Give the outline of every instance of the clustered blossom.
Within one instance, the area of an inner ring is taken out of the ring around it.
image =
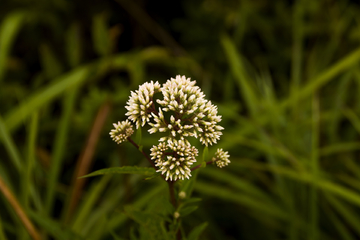
[[[159,140],[158,145],[152,147],[150,156],[154,162],[158,172],[165,176],[165,180],[175,181],[180,179],[183,180],[191,176],[191,165],[196,162],[196,158],[198,154],[198,150],[188,142],[188,138],[193,137],[199,139],[200,143],[206,146],[216,144],[222,134],[223,127],[217,124],[221,121],[221,116],[218,115],[217,106],[213,105],[212,102],[206,99],[204,94],[199,87],[195,85],[197,81],[192,81],[184,76],[177,75],[176,78],[172,78],[161,86],[158,82],[148,82],[140,85],[138,90],[132,91],[126,106],[128,119],[134,123],[137,129],[144,126],[147,122],[150,127],[147,131],[151,134],[159,132],[163,135]],[[133,132],[130,122],[128,120],[114,125],[115,129],[110,132],[111,137],[118,143],[125,141]],[[219,167],[225,166],[230,162],[228,153],[218,150],[213,160]],[[154,95],[158,93],[160,98],[154,100]]]
[[[161,174],[165,175],[165,180],[175,181],[178,179],[184,180],[186,178],[188,179],[191,175],[191,171],[190,166],[196,162],[196,157],[198,154],[198,150],[188,142],[181,140],[170,139],[166,142],[161,142],[156,146],[151,147],[151,156],[155,163],[158,168],[157,172],[161,172]]]
[[[173,77],[165,83],[161,89],[160,89],[163,95],[163,100],[158,99],[156,102],[161,106],[158,112],[152,113],[155,123],[148,123],[153,128],[149,129],[149,133],[162,132],[170,133],[165,137],[160,140],[163,141],[177,137],[183,139],[186,137],[192,137],[199,138],[201,143],[207,146],[217,142],[222,134],[223,127],[217,125],[221,120],[221,116],[217,116],[217,107],[209,101],[205,99],[205,96],[199,87],[195,85],[196,81],[190,81],[190,78],[182,77],[178,75],[175,79]],[[163,111],[172,113],[168,122],[164,117]]]
[[[113,125],[115,128],[116,129],[112,129],[110,133],[111,138],[117,143],[119,144],[125,141],[127,141],[127,138],[131,136],[134,132],[133,128],[131,124],[128,120],[120,122],[116,123],[113,123]]]
[[[227,151],[225,152],[224,153],[223,149],[217,149],[217,150],[214,157],[213,156],[212,161],[220,168],[221,168],[228,165],[230,162],[229,158],[230,156]]]
[[[160,91],[160,84],[157,82],[153,83],[153,81],[145,83],[140,86],[135,92],[131,91],[131,95],[127,104],[126,108],[128,111],[126,114],[130,120],[136,123],[137,130],[141,125],[142,127],[150,120],[152,111],[151,108],[153,105],[153,95]]]

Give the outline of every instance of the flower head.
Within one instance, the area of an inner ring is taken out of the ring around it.
[[[225,152],[224,153],[223,149],[217,149],[217,150],[214,157],[212,159],[213,163],[214,161],[218,167],[221,168],[228,165],[230,162],[229,158],[230,156],[227,151]]]
[[[127,138],[131,136],[134,132],[133,128],[131,124],[128,120],[120,122],[116,123],[113,123],[113,125],[115,128],[116,129],[112,129],[109,134],[114,141],[119,144],[125,141],[127,141]]]
[[[132,122],[136,123],[137,130],[140,126],[144,126],[147,121],[148,123],[152,115],[151,114],[151,108],[153,104],[153,95],[160,91],[160,83],[151,81],[150,83],[147,82],[139,86],[139,89],[135,91],[136,92],[131,91],[131,95],[128,100],[126,108],[128,111],[126,114]]]
[[[175,78],[171,78],[161,85],[157,82],[147,82],[139,86],[138,90],[132,91],[126,106],[127,112],[128,120],[117,124],[114,124],[115,129],[111,130],[110,134],[114,141],[118,143],[125,141],[134,132],[128,119],[135,124],[137,129],[144,126],[147,122],[150,127],[148,130],[149,134],[160,133],[163,135],[159,140],[158,145],[154,145],[151,149],[151,160],[154,161],[157,172],[161,173],[165,179],[170,181],[183,180],[191,176],[191,165],[196,162],[196,158],[198,155],[198,149],[191,145],[188,138],[193,137],[199,139],[200,143],[206,146],[216,144],[222,134],[223,127],[218,125],[221,120],[216,106],[210,101],[205,98],[205,95],[197,85],[196,87],[196,81],[192,81],[184,76],[177,75]],[[230,163],[228,153],[219,148],[213,160],[220,168]],[[153,97],[157,92],[160,98]]]
[[[155,163],[158,168],[157,172],[161,172],[161,174],[165,175],[165,180],[175,181],[179,179],[183,180],[190,177],[191,173],[190,166],[196,161],[196,157],[198,154],[198,150],[187,142],[174,140],[169,139],[167,142],[161,142],[156,146],[151,147],[151,156]]]
[[[176,78],[172,78],[165,83],[160,89],[164,99],[157,99],[157,102],[160,106],[159,111],[152,114],[155,123],[149,122],[149,126],[153,127],[149,129],[149,133],[162,132],[168,133],[168,135],[161,140],[173,139],[174,138],[183,140],[187,137],[199,137],[199,139],[202,144],[207,146],[217,142],[222,134],[223,127],[217,125],[221,120],[221,116],[217,116],[217,107],[211,103],[211,101],[206,100],[204,94],[198,86],[195,86],[196,81],[192,81],[184,76],[177,75]],[[171,114],[169,119],[165,119],[163,112],[168,112]]]

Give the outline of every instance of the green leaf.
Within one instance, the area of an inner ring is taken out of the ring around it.
[[[226,35],[221,36],[221,42],[233,74],[234,78],[236,79],[240,90],[241,88],[241,95],[243,96],[249,110],[254,117],[258,107],[258,98],[254,90],[254,87],[244,67],[243,58],[238,52],[235,45],[231,39]]]
[[[72,228],[74,232],[78,232],[80,233],[82,228],[83,228],[85,222],[87,221],[92,209],[93,209],[96,202],[98,201],[107,185],[110,179],[110,176],[103,176],[100,181],[93,185],[84,199],[84,200],[79,208],[78,213],[74,221],[73,220]]]
[[[148,212],[139,211],[138,209],[132,208],[134,207],[128,205],[124,207],[125,212],[128,216],[139,224],[140,224],[141,228],[139,230],[141,235],[146,236],[146,239],[160,240],[164,240],[169,239],[169,237],[164,226],[164,219],[160,216],[159,215]]]
[[[305,98],[310,96],[312,94],[318,89],[325,85],[332,80],[338,75],[344,71],[352,67],[359,62],[360,58],[360,48],[358,48],[353,51],[341,59],[313,78],[308,80],[306,85],[300,89],[295,93],[291,95],[286,99],[282,101],[279,105],[280,109],[284,109],[292,105],[293,101],[299,101]]]
[[[55,140],[53,146],[54,146],[52,154],[52,163],[49,170],[49,176],[47,181],[47,185],[46,204],[45,203],[47,213],[50,213],[54,203],[55,197],[56,187],[60,174],[62,164],[63,165],[65,150],[66,148],[71,126],[71,119],[74,109],[77,97],[78,92],[78,88],[74,88],[68,91],[64,97],[63,102],[64,111],[59,121],[59,125],[56,133]]]
[[[325,196],[328,200],[332,207],[342,216],[342,220],[344,223],[347,222],[347,226],[349,226],[357,233],[358,237],[360,233],[360,230],[358,226],[360,226],[360,219],[358,215],[353,213],[356,211],[354,207],[346,202],[341,201],[335,197],[330,194],[326,194]]]
[[[188,237],[188,240],[195,240],[199,239],[199,238],[201,234],[207,226],[209,224],[206,222],[203,223],[194,228],[190,233]]]
[[[36,224],[40,226],[43,230],[49,233],[49,234],[57,239],[62,240],[66,240],[71,239],[75,240],[78,239],[82,239],[81,237],[77,235],[69,229],[65,229],[62,225],[62,224],[49,218],[43,216],[33,211],[29,211],[29,216],[33,219]]]
[[[124,240],[124,239],[118,236],[114,231],[110,231],[110,233],[114,240]]]
[[[188,198],[191,197],[192,192],[194,188],[194,186],[196,182],[197,176],[199,172],[199,170],[191,172],[194,173],[191,175],[193,175],[190,179],[186,179],[183,181],[182,182],[181,191],[184,191],[186,193],[186,197]]]
[[[143,128],[138,128],[136,132],[136,142],[139,146],[139,150],[142,151],[141,140],[142,142],[142,131],[141,129]],[[141,145],[141,150],[140,148]]]
[[[209,147],[205,146],[203,152],[202,159],[202,163],[206,162],[206,161],[208,158],[208,148]],[[205,165],[206,167],[206,164]]]
[[[9,53],[12,48],[12,44],[16,42],[14,40],[20,28],[23,23],[27,13],[22,11],[16,11],[7,15],[4,19],[0,27],[0,83],[4,75],[7,64],[7,60]]]
[[[0,217],[0,239],[3,240],[7,240],[7,238],[4,232],[2,224],[2,220]]]
[[[183,204],[191,204],[202,201],[202,199],[200,198],[191,198],[183,202]]]
[[[40,53],[42,68],[43,68],[46,75],[49,79],[54,78],[58,76],[63,72],[63,68],[58,59],[59,59],[49,45],[43,43],[40,47]]]
[[[0,142],[3,142],[6,150],[7,151],[9,155],[11,160],[18,171],[21,171],[23,168],[23,161],[21,158],[20,152],[18,150],[11,136],[0,115]]]
[[[67,55],[69,62],[72,67],[79,65],[81,57],[81,53],[82,45],[80,33],[80,24],[76,23],[73,23],[69,28],[67,31],[66,38],[66,45]]]
[[[88,79],[90,72],[94,69],[94,65],[90,64],[83,67],[79,67],[68,73],[62,75],[52,81],[55,83],[50,84],[44,88],[34,93],[28,98],[20,103],[18,107],[14,108],[4,117],[4,121],[7,127],[9,132],[13,131],[15,129],[28,117],[35,111],[42,106],[47,104],[56,97],[61,94],[68,89],[77,85]]]
[[[106,22],[106,15],[102,13],[93,17],[93,23],[92,30],[94,47],[98,54],[102,56],[105,56],[109,54],[111,50],[111,44],[109,36],[109,34]]]
[[[275,219],[287,220],[289,217],[288,213],[280,207],[274,206],[269,206],[265,204],[260,200],[242,193],[235,192],[234,190],[228,187],[221,186],[213,184],[209,185],[203,181],[197,181],[195,185],[195,190],[199,193],[213,197],[215,197],[227,201],[233,202],[240,205],[245,206],[264,215],[263,217],[269,216]]]
[[[96,171],[81,177],[79,178],[91,177],[100,175],[111,174],[140,174],[150,176],[151,176],[157,173],[156,172],[154,168],[150,167],[145,167],[129,166],[126,166],[122,167],[115,167],[103,169]]]
[[[142,198],[139,198],[133,202],[132,206],[136,207],[137,208],[142,208],[155,198],[160,195],[163,195],[168,186],[164,180],[163,183],[156,186],[156,187],[145,190],[142,194]],[[122,227],[126,220],[127,219],[125,214],[116,214],[109,220],[108,229],[110,230],[114,230],[120,227]]]
[[[156,172],[156,173],[149,177],[145,178],[145,180],[150,180],[154,178],[158,177],[162,174],[160,172]]]
[[[179,212],[181,217],[188,215],[194,211],[198,209],[198,206],[186,206],[188,207],[181,208],[181,210]]]

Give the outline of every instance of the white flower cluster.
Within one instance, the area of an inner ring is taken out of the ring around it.
[[[143,127],[147,121],[148,122],[150,121],[153,103],[153,95],[160,91],[160,85],[157,81],[155,84],[152,80],[150,83],[145,83],[140,86],[139,89],[134,92],[131,91],[131,95],[127,104],[126,108],[128,111],[126,114],[130,120],[136,123],[137,130],[141,126]]]
[[[196,162],[196,158],[198,154],[198,150],[190,144],[187,138],[192,137],[198,138],[202,144],[207,146],[216,143],[222,134],[223,127],[218,125],[222,117],[217,115],[217,107],[209,101],[205,99],[205,95],[198,86],[195,86],[196,81],[192,81],[184,76],[177,75],[176,78],[172,78],[161,86],[158,82],[148,82],[141,85],[137,91],[132,91],[126,106],[128,119],[135,123],[137,129],[148,123],[150,127],[148,131],[151,134],[159,132],[165,135],[159,139],[159,145],[151,147],[151,158],[154,162],[159,172],[171,181],[182,180],[191,176],[191,165]],[[125,141],[133,132],[130,122],[126,121],[114,125],[115,129],[110,132],[111,137],[118,143]],[[216,164],[221,167],[229,164],[226,162],[219,164],[217,159]],[[158,92],[160,98],[155,101],[153,96]],[[229,156],[218,153],[219,159]]]
[[[225,152],[224,153],[223,149],[217,149],[217,150],[214,157],[212,159],[213,163],[214,161],[218,167],[221,168],[228,165],[230,162],[229,158],[230,156],[227,151]]]
[[[151,158],[155,161],[155,165],[159,168],[157,171],[164,175],[166,180],[176,181],[178,179],[184,180],[185,178],[189,178],[191,175],[191,171],[190,166],[196,162],[196,157],[198,154],[198,150],[193,146],[191,146],[189,142],[181,140],[169,139],[167,143],[161,142],[156,146],[151,147]]]
[[[158,99],[156,102],[161,106],[158,112],[152,113],[155,123],[148,123],[153,128],[149,129],[149,133],[162,132],[169,132],[168,136],[161,139],[161,141],[177,137],[184,140],[184,137],[199,137],[201,143],[207,146],[217,142],[222,134],[223,127],[217,125],[221,120],[221,116],[217,116],[217,107],[203,97],[205,96],[199,87],[195,85],[196,81],[190,81],[190,79],[179,75],[165,83],[161,89],[163,96],[163,100]],[[164,117],[163,111],[172,113],[168,122]]]
[[[113,124],[115,128],[110,131],[110,135],[113,140],[117,143],[119,144],[125,141],[127,141],[127,138],[131,136],[134,132],[133,128],[131,124],[128,120],[120,122],[116,123],[113,123]]]

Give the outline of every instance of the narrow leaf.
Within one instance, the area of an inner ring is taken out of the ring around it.
[[[26,12],[19,11],[15,11],[7,15],[4,19],[0,27],[0,83],[4,75],[7,63],[7,59],[10,51],[11,51],[12,46],[15,42],[14,40],[20,28],[23,23],[26,16]]]
[[[136,142],[140,147],[142,143],[142,131],[141,129],[143,128],[138,128],[136,131],[136,136],[135,140],[136,138]],[[138,149],[141,151],[142,151],[142,149]]]
[[[106,20],[106,15],[101,13],[93,17],[93,21],[92,32],[93,35],[94,47],[98,54],[104,56],[110,53],[111,48],[111,44],[107,27]]]
[[[20,153],[15,145],[15,144],[10,134],[1,117],[0,115],[0,142],[3,142],[6,150],[8,153],[11,160],[18,171],[21,171],[23,168],[23,162],[21,158]]]
[[[18,107],[14,108],[5,116],[4,121],[7,127],[9,132],[13,131],[15,129],[28,117],[36,110],[42,106],[49,103],[49,102],[62,93],[72,87],[84,81],[88,78],[90,71],[94,69],[94,65],[88,65],[86,66],[77,68],[70,72],[60,76],[58,78],[54,79],[53,83],[41,90],[33,94],[28,98],[20,103]]]
[[[179,213],[180,213],[181,218],[182,217],[188,215],[194,211],[198,209],[198,206],[189,206],[182,208]]]
[[[203,151],[202,160],[204,163],[208,158],[208,148],[209,147],[205,146]],[[206,167],[206,164],[205,165]]]
[[[190,233],[188,237],[188,240],[198,240],[200,236],[200,235],[204,230],[207,227],[208,223],[206,222],[203,223],[194,228]]]
[[[67,31],[66,38],[66,47],[68,60],[71,66],[73,67],[77,66],[80,62],[81,56],[82,45],[80,33],[80,24],[76,23],[73,23],[69,28]]]
[[[241,89],[241,93],[244,97],[244,99],[251,113],[251,114],[255,115],[257,108],[258,99],[254,90],[254,88],[247,74],[241,57],[237,50],[235,45],[231,39],[226,35],[221,36],[221,42],[225,52],[234,77],[237,81],[240,89]]]
[[[81,177],[79,178],[91,177],[100,175],[111,174],[140,174],[150,176],[156,174],[155,169],[150,167],[145,167],[129,166],[126,166],[122,167],[117,167],[102,169],[91,173]]]
[[[56,237],[56,239],[61,240],[74,239],[72,240],[82,239],[82,238],[69,229],[67,227],[66,229],[58,222],[47,217],[42,216],[37,213],[33,211],[29,211],[30,216],[34,221],[38,225],[52,236]]]

